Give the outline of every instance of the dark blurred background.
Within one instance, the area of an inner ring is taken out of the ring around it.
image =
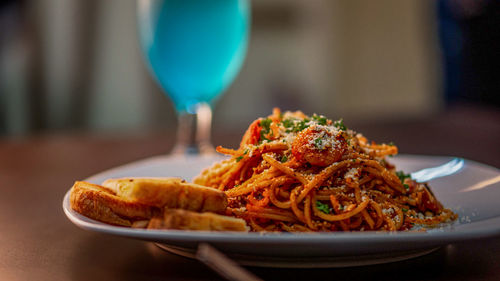
[[[251,39],[245,64],[234,83],[215,106],[214,131],[241,131],[257,116],[267,115],[275,105],[285,109],[301,109],[307,113],[322,113],[333,118],[343,117],[351,123],[383,122],[431,118],[459,104],[473,105],[491,111],[500,111],[500,1],[486,0],[385,0],[373,1],[351,0],[347,1],[335,0],[294,1],[284,0],[254,0],[252,4],[252,22]],[[14,1],[0,1],[0,136],[20,136],[68,131],[99,133],[167,130],[176,126],[175,113],[172,105],[152,79],[142,59],[136,27],[136,2],[132,0],[60,0]]]

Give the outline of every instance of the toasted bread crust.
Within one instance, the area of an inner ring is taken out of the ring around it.
[[[249,229],[244,220],[242,219],[207,212],[201,213],[177,209],[165,209],[164,212],[163,217],[153,217],[148,224],[148,229],[169,229],[188,230],[211,231],[248,231]]]
[[[186,182],[178,178],[122,178],[118,179],[109,179],[103,182],[103,186],[110,188],[119,196],[131,201],[153,206],[160,208],[176,208],[201,212],[211,212],[222,213],[226,209],[227,203],[227,197],[224,192],[208,187]]]
[[[76,181],[72,188],[70,196],[70,204],[71,208],[79,213],[88,217],[102,222],[124,226],[132,226],[132,220],[141,219],[146,219],[152,217],[152,207],[142,204],[128,201],[115,195],[113,191],[101,186],[86,182]]]

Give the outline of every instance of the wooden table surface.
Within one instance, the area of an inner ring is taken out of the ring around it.
[[[83,179],[97,172],[119,165],[151,156],[166,153],[172,145],[172,135],[168,132],[119,136],[115,135],[99,136],[84,134],[55,134],[19,139],[4,139],[0,141],[0,280],[220,280],[221,278],[199,262],[164,252],[150,243],[85,231],[74,226],[64,215],[61,205],[63,196],[75,180]],[[461,106],[423,120],[409,122],[398,120],[381,123],[359,124],[353,127],[371,139],[379,141],[394,141],[400,148],[400,152],[439,155],[457,155],[500,168],[500,110],[465,106]],[[405,261],[380,265],[335,269],[285,269],[249,268],[253,273],[266,280],[322,280],[326,279],[351,280],[375,279],[390,280],[500,280],[500,237],[449,245],[429,255]],[[236,146],[239,132],[231,134],[216,132],[214,142],[229,146]]]

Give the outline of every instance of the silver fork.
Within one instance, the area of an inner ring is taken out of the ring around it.
[[[452,160],[442,165],[430,168],[427,168],[411,173],[411,178],[418,182],[426,182],[430,180],[450,175],[455,173],[459,171],[463,168],[465,162],[463,158],[453,158]]]
[[[206,243],[200,243],[196,254],[196,258],[208,266],[220,275],[228,280],[233,281],[264,281],[253,274],[219,251],[213,247]]]

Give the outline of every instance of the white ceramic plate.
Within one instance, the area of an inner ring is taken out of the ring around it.
[[[447,207],[459,214],[459,219],[452,224],[422,232],[369,232],[297,234],[283,233],[236,233],[133,229],[109,225],[92,220],[73,211],[69,206],[69,191],[64,197],[63,208],[66,215],[76,225],[87,230],[155,242],[164,249],[185,256],[192,256],[199,242],[208,243],[242,263],[248,265],[283,267],[332,267],[373,264],[401,260],[425,254],[441,246],[452,243],[500,235],[500,175],[499,169],[475,162],[466,160],[463,168],[455,174],[430,181],[430,185],[437,198]],[[222,157],[182,157],[162,156],[147,159],[122,166],[95,175],[85,180],[98,184],[109,178],[137,176],[144,177],[176,176],[190,180],[204,168]],[[446,163],[453,157],[401,155],[390,159],[398,169],[409,172]]]

